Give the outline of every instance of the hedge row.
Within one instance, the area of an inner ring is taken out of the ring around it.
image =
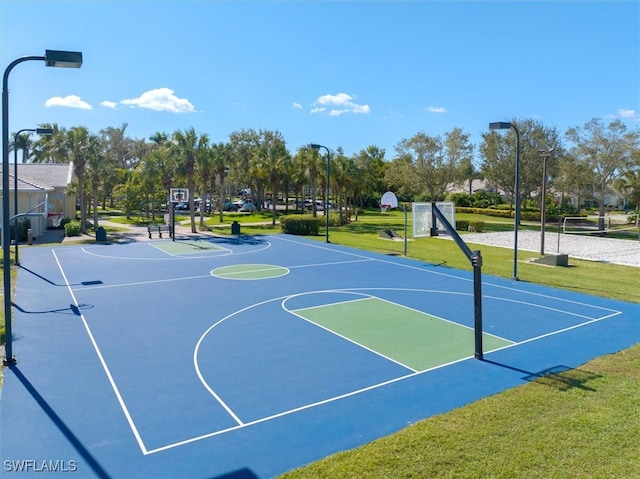
[[[297,235],[318,235],[321,223],[321,218],[306,214],[304,215],[287,215],[283,216],[279,219],[281,227],[283,233]]]
[[[514,218],[514,213],[508,210],[488,208],[457,207],[456,207],[456,212],[466,213],[470,213],[488,216],[508,218]],[[521,210],[521,219],[528,221],[541,221],[541,216],[540,211],[535,211]],[[565,215],[560,216],[547,214],[546,221],[549,222],[558,221],[565,217]],[[578,216],[573,214],[570,216]]]
[[[481,221],[456,220],[456,230],[461,231],[466,231],[481,232],[484,230],[485,222]]]

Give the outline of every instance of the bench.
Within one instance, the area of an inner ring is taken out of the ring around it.
[[[149,239],[152,239],[152,234],[157,232],[159,236],[159,238],[162,238],[162,232],[169,233],[169,237],[172,237],[172,230],[170,225],[152,225],[154,226],[149,226],[147,227],[149,236]]]

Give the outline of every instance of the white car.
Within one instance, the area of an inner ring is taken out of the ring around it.
[[[245,203],[237,210],[240,212],[254,212],[257,210],[256,206],[252,203]]]

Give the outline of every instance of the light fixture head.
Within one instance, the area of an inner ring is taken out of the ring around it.
[[[45,50],[45,66],[68,68],[81,68],[83,61],[81,52],[77,52],[53,50]]]
[[[500,129],[508,129],[512,126],[510,122],[493,122],[489,124],[489,128],[493,130]]]

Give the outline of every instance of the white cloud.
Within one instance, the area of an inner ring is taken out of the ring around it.
[[[293,102],[292,104],[292,108],[297,109],[302,109],[303,107],[303,105],[297,102]]]
[[[330,116],[339,116],[345,113],[367,114],[370,113],[370,109],[369,105],[363,104],[358,104],[353,101],[356,98],[345,93],[339,93],[336,95],[329,94],[321,96],[313,103],[313,107],[311,113],[316,113],[323,112],[328,110]]]
[[[637,117],[637,113],[632,109],[620,109],[619,108],[618,113],[622,118],[635,118]]]
[[[117,103],[112,101],[104,100],[106,101],[101,102],[100,105],[106,108],[113,109],[117,109]]]
[[[187,99],[175,97],[174,91],[168,88],[159,88],[145,92],[137,98],[133,99],[127,99],[120,101],[121,104],[133,107],[145,108],[160,111],[166,111],[174,113],[194,112],[194,107]]]
[[[426,108],[426,110],[433,113],[446,113],[447,111],[444,107],[430,106]]]
[[[53,97],[49,99],[45,102],[45,107],[52,107],[56,106],[72,108],[77,108],[87,110],[91,110],[92,106],[86,102],[82,100],[79,96],[75,95],[70,95],[66,97]]]

